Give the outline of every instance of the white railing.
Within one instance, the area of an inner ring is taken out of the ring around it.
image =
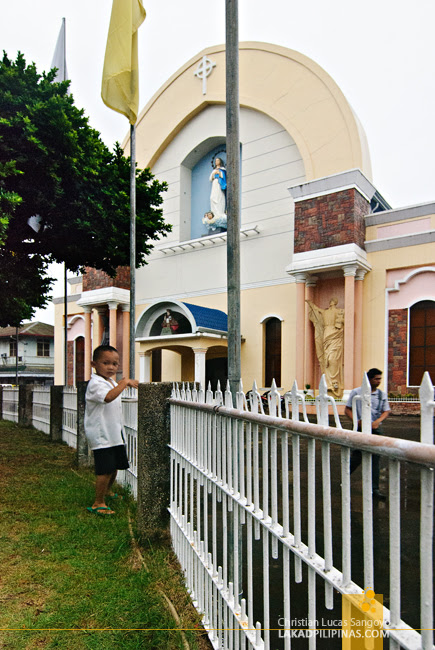
[[[62,416],[62,440],[68,444],[71,448],[77,449],[77,388],[74,386],[63,386],[63,393]]]
[[[137,389],[132,388],[128,388],[122,392],[122,407],[125,435],[125,441],[127,448],[127,453],[130,465],[129,469],[124,471],[119,471],[117,479],[121,484],[129,486],[134,497],[137,498],[137,424],[138,402],[138,393]]]
[[[50,434],[50,406],[51,396],[50,387],[40,386],[32,386],[32,425],[37,429],[47,434]]]
[[[3,394],[2,417],[3,419],[15,422],[18,422],[19,387],[3,387],[2,396]]]
[[[295,632],[308,639],[309,650],[316,648],[318,629],[324,627],[320,612],[340,622],[349,596],[374,590],[383,594],[389,609],[381,606],[381,633],[389,636],[390,648],[428,649],[433,647],[433,503],[435,451],[433,444],[434,390],[427,373],[420,388],[422,442],[412,442],[371,434],[371,388],[366,376],[362,387],[363,433],[342,430],[334,400],[328,396],[323,377],[316,403],[318,424],[309,424],[303,399],[294,384],[282,407],[275,387],[269,397],[269,415],[264,415],[256,386],[250,393],[250,412],[242,388],[237,395],[237,409],[233,409],[231,392],[198,391],[174,387],[171,399],[171,482],[170,511],[173,546],[183,570],[186,583],[214,648],[240,648],[269,649],[280,644],[288,650]],[[419,486],[420,516],[416,523],[411,549],[405,548],[409,538],[401,533],[401,487],[405,493],[412,475]],[[389,498],[380,520],[373,504],[371,457],[374,451],[389,462]],[[406,599],[417,584],[420,595],[420,634],[401,618],[401,586]],[[390,534],[376,530],[375,542],[386,547],[385,563],[388,569],[383,582],[374,575],[374,514],[377,523],[389,521]],[[362,451],[362,485],[349,477],[351,448]],[[414,558],[412,571],[402,572],[401,552]],[[360,553],[363,562],[359,575],[355,567],[355,558]],[[328,427],[330,409],[335,417],[336,428]],[[324,587],[324,600],[316,590],[318,583]],[[322,508],[316,508],[316,498],[322,500]],[[271,600],[271,587],[279,592]],[[302,597],[298,582],[305,586]]]

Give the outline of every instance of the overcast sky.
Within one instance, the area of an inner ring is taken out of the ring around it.
[[[314,60],[334,79],[359,117],[367,136],[372,163],[374,185],[394,208],[435,200],[434,170],[435,134],[434,124],[435,108],[435,40],[433,34],[435,19],[435,0],[369,0],[355,4],[347,0],[239,0],[239,35],[241,41],[253,40],[277,44],[299,51]],[[67,65],[76,104],[85,110],[91,125],[98,130],[109,147],[117,140],[121,142],[129,129],[126,118],[108,109],[100,98],[102,67],[112,4],[111,0],[0,0],[0,44],[11,58],[20,50],[40,71],[49,70],[62,18],[66,17],[67,37]],[[142,0],[148,15],[139,32],[140,110],[171,74],[202,49],[225,41],[225,0]],[[49,322],[49,318],[38,312],[37,318]]]

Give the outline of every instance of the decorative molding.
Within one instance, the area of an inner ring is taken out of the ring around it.
[[[308,288],[312,287],[316,287],[318,279],[319,279],[318,276],[308,274],[306,282],[306,287]]]
[[[365,241],[365,247],[368,253],[370,253],[398,248],[402,248],[412,246],[422,245],[435,242],[435,230],[428,231],[393,237],[374,240]]]
[[[227,232],[219,233],[177,243],[157,248],[155,250],[164,254],[173,253],[179,253],[188,250],[205,248],[226,243],[227,239]],[[246,237],[260,234],[258,225],[250,228],[241,229],[240,234]]]
[[[408,220],[419,217],[431,215],[435,215],[435,202],[426,203],[389,210],[366,216],[365,219],[365,223],[366,227],[380,225],[393,222]]]
[[[389,293],[400,291],[400,285],[405,284],[414,277],[422,273],[431,272],[435,273],[435,267],[430,267],[426,266],[412,270],[408,275],[403,278],[396,280],[393,287],[386,287],[387,297]],[[417,300],[419,301],[422,299],[420,298]],[[434,298],[429,298],[432,300]]]
[[[343,266],[343,273],[344,277],[355,277],[358,270],[358,266],[355,264],[347,264]]]
[[[325,272],[333,270],[341,270],[350,265],[355,265],[356,269],[361,269],[367,271],[371,270],[371,267],[367,260],[367,255],[365,251],[355,244],[346,244],[343,245],[308,251],[294,254],[292,263],[286,267],[286,272],[294,277],[300,274],[307,274]]]
[[[262,324],[268,320],[275,318],[282,322],[284,322],[284,319],[280,316],[277,314],[276,314],[272,313],[274,314],[269,314],[265,316],[260,320],[260,324]]]
[[[118,304],[116,305],[130,304],[130,291],[128,290],[117,287],[105,287],[107,288],[96,289],[82,292],[81,296],[77,303],[79,306],[83,307],[88,306],[92,308],[104,305],[107,305],[112,302]]]
[[[314,198],[351,189],[356,189],[369,203],[376,192],[376,188],[374,186],[359,169],[354,169],[343,172],[322,178],[313,180],[302,184],[290,187],[289,191],[295,202],[303,201]]]

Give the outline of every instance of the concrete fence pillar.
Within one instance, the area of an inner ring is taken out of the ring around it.
[[[33,418],[33,385],[20,385],[19,388],[18,419],[18,424],[22,426],[31,426]]]
[[[161,535],[168,528],[169,518],[168,512],[170,489],[170,451],[168,447],[170,439],[170,411],[168,401],[172,388],[172,383],[157,383],[155,384],[140,384],[138,392],[138,461],[137,465],[138,479],[138,531],[141,539],[147,539]]]
[[[53,442],[57,442],[62,441],[63,408],[63,386],[50,386],[50,440]]]
[[[77,382],[77,463],[78,467],[84,467],[92,465],[92,456],[87,443],[84,426],[85,402],[85,395],[88,382]]]

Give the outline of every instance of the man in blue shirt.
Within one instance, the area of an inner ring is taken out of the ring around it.
[[[376,368],[372,368],[366,373],[372,390],[371,397],[371,405],[372,433],[382,435],[381,423],[387,418],[390,413],[390,407],[386,393],[378,389],[382,379],[382,371]],[[379,485],[379,455],[373,455],[372,471],[373,491],[373,495],[381,500],[385,500],[385,495],[380,492]],[[345,414],[353,421],[352,403],[355,396],[361,395],[361,387],[351,390],[349,398],[345,407]],[[350,469],[351,474],[361,464],[362,458],[361,450],[353,450],[351,454]],[[361,432],[361,416],[362,410],[361,399],[357,399],[356,404],[357,428]]]

